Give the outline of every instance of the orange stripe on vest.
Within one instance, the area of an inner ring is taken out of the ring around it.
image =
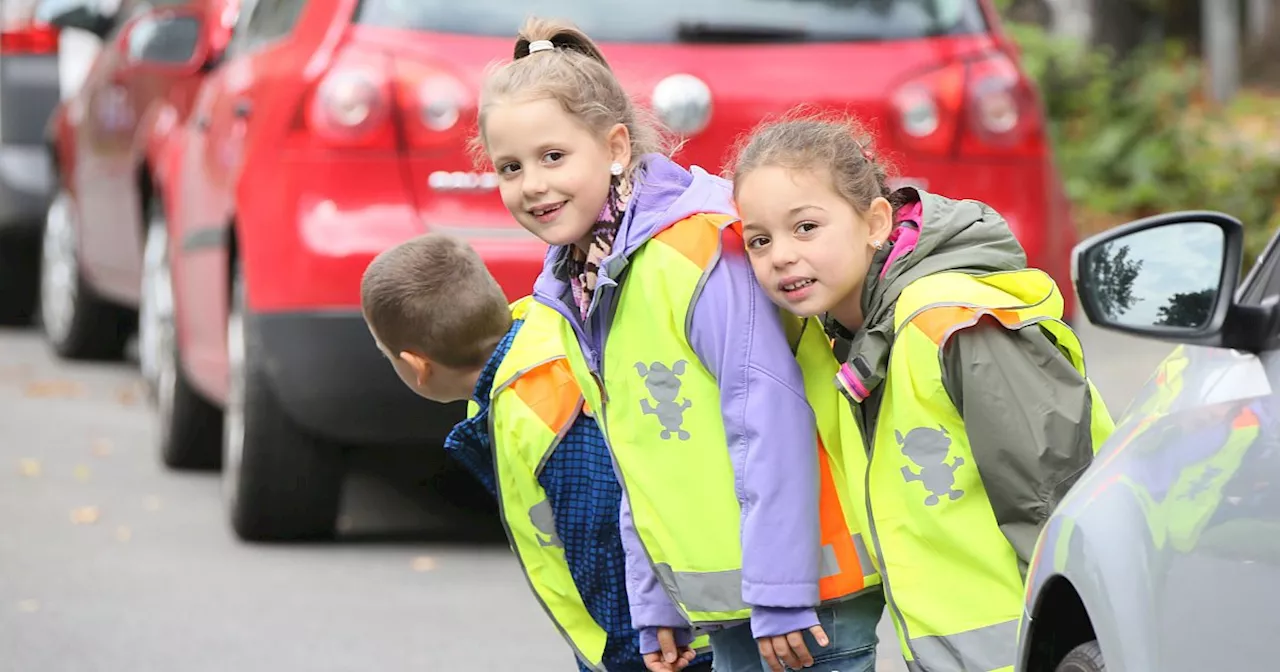
[[[563,387],[572,388],[574,397],[579,397],[578,387],[567,361],[563,359],[556,359],[522,375],[508,389],[516,394],[552,431],[558,432],[570,422],[578,409],[576,405],[564,403]]]
[[[863,589],[865,585],[865,572],[852,539],[835,486],[826,449],[819,438],[818,449],[820,476],[820,496],[819,503],[821,544],[832,546],[840,571],[836,574],[819,580],[820,599],[825,601],[849,595]]]
[[[668,227],[657,234],[654,238],[671,247],[685,256],[700,269],[706,269],[715,258],[720,249],[721,233],[720,224],[730,217],[726,215],[712,214],[695,214]]]
[[[925,310],[914,317],[910,322],[936,344],[940,345],[950,331],[957,326],[969,320],[973,314],[979,310],[971,307],[961,306],[941,306]],[[1022,320],[1014,310],[982,308],[981,313],[991,315],[1007,326],[1018,324]]]

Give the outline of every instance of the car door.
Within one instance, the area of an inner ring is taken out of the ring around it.
[[[188,134],[180,180],[182,195],[177,215],[181,244],[180,258],[175,260],[175,287],[180,305],[178,312],[180,345],[194,380],[217,398],[225,393],[225,380],[225,314],[228,303],[226,238],[235,212],[235,195],[254,107],[262,96],[256,74],[293,29],[307,0],[247,0],[240,6],[240,13],[220,66],[211,72],[199,94],[184,132]]]
[[[1161,494],[1158,520],[1162,543],[1149,570],[1152,620],[1157,624],[1161,668],[1172,670],[1245,669],[1266,666],[1274,657],[1274,643],[1269,640],[1275,605],[1280,602],[1280,352],[1268,349],[1256,354],[1224,349],[1183,346],[1186,365],[1181,374],[1179,397],[1157,425],[1169,430],[1135,442],[1134,448],[1150,455],[1148,478],[1160,473],[1168,486]],[[1236,296],[1246,306],[1266,305],[1280,299],[1280,249],[1273,243]],[[1275,324],[1257,327],[1277,332]]]

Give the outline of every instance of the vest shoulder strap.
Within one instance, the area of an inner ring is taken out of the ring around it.
[[[937,273],[918,279],[903,290],[895,307],[895,330],[899,331],[908,324],[915,326],[937,344],[941,344],[951,332],[986,315],[994,317],[1007,329],[1016,329],[1039,319],[1061,319],[1063,299],[1056,285],[1048,275],[1036,269],[1025,270],[976,275],[954,272]]]
[[[733,216],[719,213],[697,213],[676,222],[656,234],[652,239],[666,245],[680,253],[700,269],[705,269],[712,265],[719,256],[722,232],[736,220]]]
[[[560,325],[564,318],[555,309],[536,301],[523,299],[515,303],[521,309],[520,318],[513,313],[513,318],[525,320],[495,373],[494,390],[499,390],[516,377],[540,364],[557,359],[564,359],[566,355]]]
[[[531,295],[526,295],[509,304],[509,306],[513,320],[517,320],[524,319],[531,304],[536,302]]]
[[[566,360],[562,357],[537,364],[531,369],[519,372],[502,388],[494,387],[501,393],[514,395],[545,424],[548,429],[557,436],[562,436],[577,415],[583,401],[581,391]]]

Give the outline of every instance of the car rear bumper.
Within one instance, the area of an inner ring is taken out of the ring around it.
[[[56,54],[6,54],[0,61],[0,230],[20,228],[37,229],[43,220],[52,196],[54,181],[48,152],[45,146],[45,131],[50,117],[60,100],[58,58]]]
[[[378,351],[358,311],[340,311],[251,314],[246,322],[249,347],[261,349],[272,389],[287,414],[305,430],[320,437],[340,443],[403,445],[441,442],[453,426],[465,416],[465,403],[442,405],[422,399],[407,389]]]
[[[26,229],[35,230],[41,226],[52,198],[54,183],[47,149],[41,145],[26,145],[0,144],[0,230]]]

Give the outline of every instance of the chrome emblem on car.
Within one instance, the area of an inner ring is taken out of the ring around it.
[[[705,82],[695,76],[681,73],[666,77],[655,86],[652,96],[653,109],[661,121],[671,130],[682,135],[691,135],[705,129],[711,119],[712,103],[711,91]]]
[[[488,191],[496,188],[498,181],[498,175],[492,172],[434,171],[428,176],[428,184],[431,189],[439,191]]]

